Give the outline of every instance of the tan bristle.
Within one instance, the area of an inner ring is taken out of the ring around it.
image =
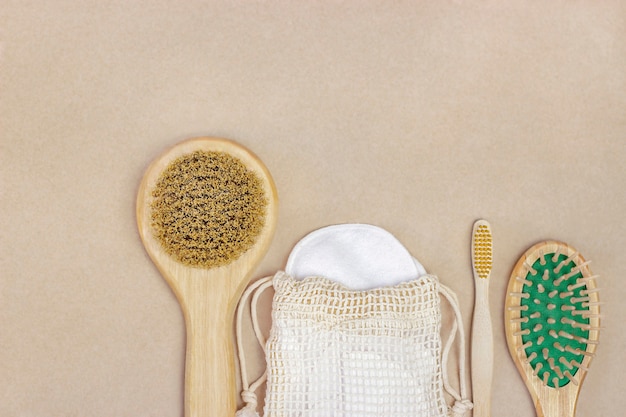
[[[188,266],[209,268],[222,266],[234,261],[254,244],[264,225],[267,200],[261,180],[255,173],[247,169],[241,161],[224,152],[197,151],[182,156],[170,163],[162,173],[152,192],[151,219],[155,236],[165,251],[180,262]]]
[[[564,373],[566,377],[567,377],[570,382],[576,386],[580,385],[579,384],[578,380],[574,377],[572,375],[569,371],[565,371]]]
[[[475,229],[473,236],[473,252],[472,257],[474,268],[479,278],[484,279],[489,277],[492,267],[492,256],[493,246],[491,230],[488,224],[479,224]]]

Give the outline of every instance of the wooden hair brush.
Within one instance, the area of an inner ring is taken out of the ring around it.
[[[595,352],[599,337],[600,319],[598,291],[595,277],[590,271],[588,262],[576,250],[564,243],[555,241],[545,241],[532,246],[519,260],[512,271],[507,291],[505,311],[506,338],[510,353],[532,397],[538,417],[575,417],[578,394]]]

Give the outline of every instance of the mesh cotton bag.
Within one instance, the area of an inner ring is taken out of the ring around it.
[[[263,289],[273,286],[275,291],[272,304],[272,325],[268,342],[263,340],[253,313],[253,323],[257,337],[265,350],[267,369],[263,377],[249,386],[241,346],[239,352],[241,363],[244,406],[237,416],[257,416],[255,390],[267,379],[264,417],[335,417],[362,416],[427,417],[462,416],[472,407],[466,395],[465,381],[463,334],[456,296],[433,275],[427,275],[397,285],[362,291],[352,290],[323,277],[313,277],[297,280],[284,272],[278,272],[274,276],[257,281],[245,292],[237,312],[240,324],[246,299],[252,296],[252,310]],[[459,352],[460,394],[448,384],[445,363],[457,330],[461,341]],[[455,314],[453,328],[445,347],[440,338],[441,324],[440,294],[451,303]],[[451,407],[445,402],[444,389],[456,400]],[[238,339],[241,340],[241,327],[238,323]]]

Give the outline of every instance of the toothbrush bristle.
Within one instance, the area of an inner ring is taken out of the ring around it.
[[[483,279],[487,279],[491,272],[492,267],[493,245],[491,231],[489,225],[485,223],[481,223],[476,226],[473,236],[473,250],[472,259],[474,268],[479,278]]]

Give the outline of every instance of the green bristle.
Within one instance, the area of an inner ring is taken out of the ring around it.
[[[525,346],[524,350],[531,366],[539,378],[545,382],[548,387],[557,388],[567,385],[579,370],[578,365],[583,361],[589,337],[589,318],[585,317],[589,309],[585,295],[586,285],[577,285],[577,280],[584,276],[576,269],[576,264],[565,255],[559,254],[556,258],[553,252],[535,260],[525,278],[528,283],[524,284],[522,292],[531,296],[520,300],[520,306],[527,306],[527,309],[521,311],[522,342]]]

